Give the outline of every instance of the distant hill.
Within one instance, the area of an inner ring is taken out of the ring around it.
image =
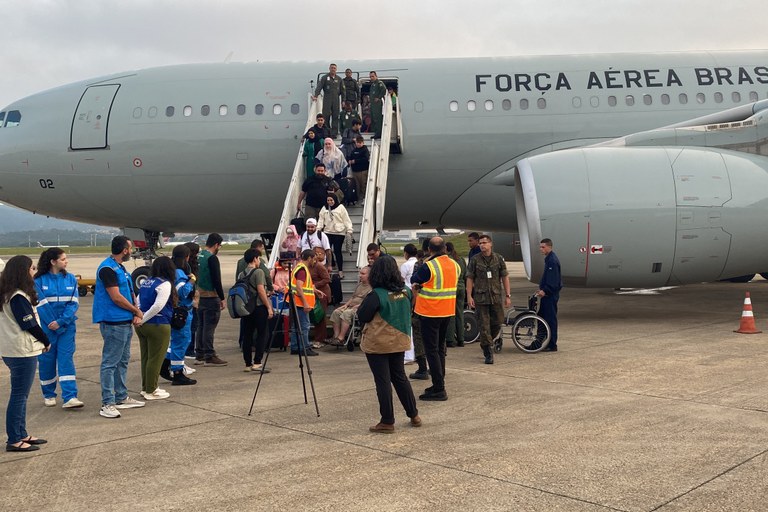
[[[35,214],[18,208],[0,203],[0,247],[17,247],[36,246],[38,242],[43,245],[53,245],[88,246],[95,243],[103,245],[113,236],[119,233],[118,229],[58,219]]]
[[[31,231],[57,229],[61,230],[92,231],[116,231],[116,230],[100,226],[47,217],[43,215],[38,215],[6,204],[0,203],[0,234],[16,231]]]

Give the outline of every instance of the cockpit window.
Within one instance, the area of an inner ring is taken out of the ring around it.
[[[5,127],[14,127],[19,125],[22,117],[20,111],[15,110],[7,112],[5,123]]]
[[[0,128],[4,127],[3,126],[6,113],[4,112],[0,112]]]

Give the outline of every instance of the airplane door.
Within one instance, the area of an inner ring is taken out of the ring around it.
[[[110,111],[116,94],[120,86],[119,84],[90,86],[86,89],[79,102],[72,122],[70,148],[74,150],[95,149],[105,149],[108,145],[108,124]]]

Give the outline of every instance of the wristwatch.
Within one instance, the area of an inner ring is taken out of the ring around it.
[[[511,295],[510,294],[506,294],[507,299],[508,298],[511,298]]]

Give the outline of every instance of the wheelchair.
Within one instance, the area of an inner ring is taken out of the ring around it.
[[[538,296],[534,294],[529,297],[527,307],[521,306],[514,306],[506,312],[505,319],[499,332],[494,340],[493,348],[496,353],[501,352],[504,337],[511,338],[515,346],[523,352],[530,353],[539,352],[547,347],[551,338],[551,330],[548,324],[538,313]]]
[[[355,314],[349,330],[344,340],[343,341],[343,345],[339,347],[346,347],[349,352],[353,352],[355,350],[355,346],[359,346],[361,341],[362,331],[363,326],[359,320],[356,314]]]

